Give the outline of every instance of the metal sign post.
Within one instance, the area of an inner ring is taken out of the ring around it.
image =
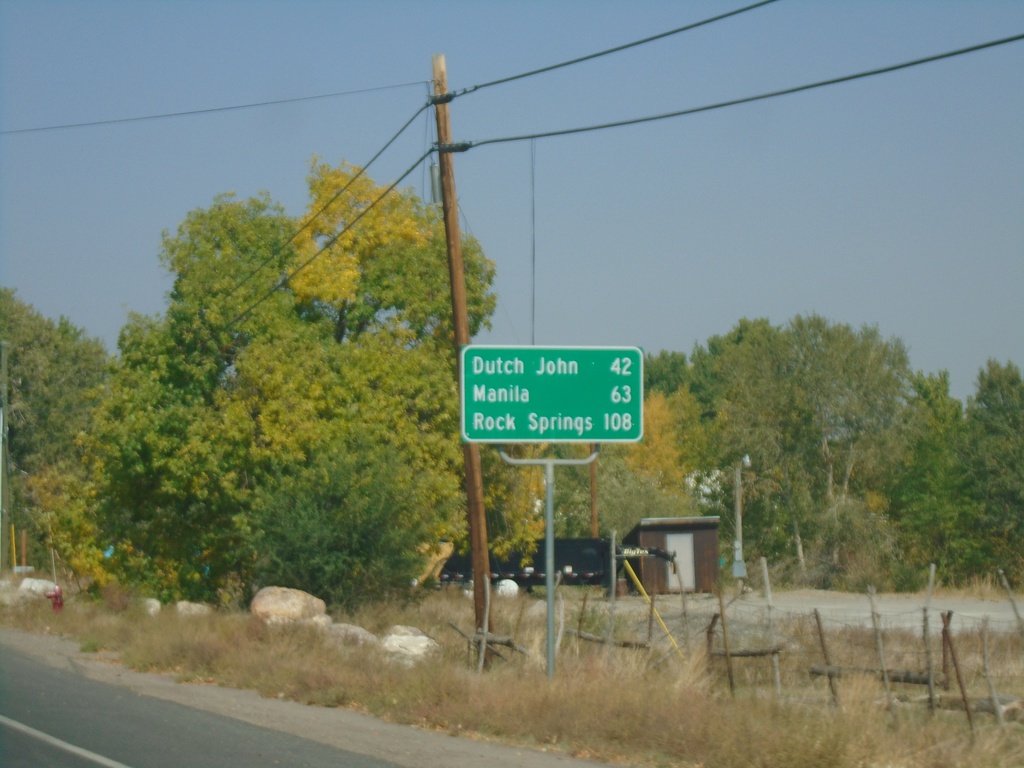
[[[555,565],[554,548],[554,466],[584,466],[597,460],[600,442],[639,442],[643,434],[643,353],[638,347],[597,347],[499,346],[470,344],[462,347],[459,368],[460,415],[462,440],[467,443],[589,443],[594,449],[585,459],[536,458],[526,459],[512,458],[499,448],[501,458],[512,466],[543,466],[545,470],[546,500],[545,542],[545,582],[547,597],[547,677],[553,677],[555,665],[554,624]]]
[[[545,582],[547,609],[547,678],[553,678],[555,668],[554,623],[555,562],[554,555],[554,492],[555,488],[554,473],[554,466],[581,466],[590,464],[599,456],[599,446],[588,457],[581,459],[561,459],[551,458],[529,459],[519,459],[508,456],[503,449],[499,451],[502,459],[507,463],[514,466],[543,466],[545,470],[546,500],[545,535]]]

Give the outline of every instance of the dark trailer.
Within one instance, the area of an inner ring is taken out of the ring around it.
[[[607,574],[609,566],[609,541],[598,538],[556,538],[554,542],[554,556],[555,570],[562,584],[607,586],[609,582]],[[521,588],[528,589],[545,584],[545,544],[541,539],[532,555],[527,557],[514,553],[506,559],[498,559],[492,554],[490,558],[491,581],[495,582],[504,579],[515,581]],[[469,555],[454,554],[445,564],[440,575],[440,584],[463,584],[472,580],[472,563]]]
[[[556,575],[562,585],[584,585],[608,587],[610,582],[608,578],[610,541],[598,538],[556,538],[554,556]],[[491,583],[506,579],[514,581],[520,587],[527,590],[546,584],[544,540],[537,542],[534,554],[526,559],[516,553],[504,560],[490,556]],[[456,554],[448,559],[439,576],[440,584],[466,584],[472,580],[472,565],[470,556]],[[671,568],[672,554],[656,547],[634,547],[616,547],[616,571],[621,574],[622,562],[627,557],[634,562],[634,568],[640,568],[639,563],[650,558],[656,558],[666,562]],[[627,588],[632,589],[633,585],[628,583]]]

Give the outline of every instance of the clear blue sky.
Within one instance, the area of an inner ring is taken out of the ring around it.
[[[686,352],[743,318],[766,317],[778,324],[811,312],[858,327],[865,323],[906,342],[915,369],[951,372],[953,395],[966,398],[987,358],[1024,364],[1024,41],[924,66],[795,95],[650,124],[566,137],[480,147],[455,157],[463,222],[497,264],[495,328],[477,341],[500,344],[629,345]],[[161,313],[170,281],[157,260],[161,234],[223,191],[247,197],[263,189],[295,215],[306,205],[305,177],[311,156],[363,165],[425,101],[433,53],[444,53],[455,90],[637,40],[742,6],[745,2],[475,1],[107,1],[0,0],[0,223],[0,281],[48,317],[66,316],[113,348],[127,312]],[[660,114],[885,66],[1024,32],[1024,2],[1001,0],[781,1],[740,16],[600,59],[463,96],[451,104],[455,139],[476,141]],[[228,106],[396,85],[402,88],[254,109],[54,131],[10,133],[22,129]],[[433,141],[432,118],[425,112],[370,172],[379,183],[397,179]],[[426,173],[417,168],[406,183],[422,192]]]

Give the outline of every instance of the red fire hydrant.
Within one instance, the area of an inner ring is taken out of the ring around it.
[[[51,600],[52,608],[54,613],[58,613],[62,610],[64,603],[63,595],[61,587],[59,585],[55,585],[53,589],[45,591],[44,595]]]

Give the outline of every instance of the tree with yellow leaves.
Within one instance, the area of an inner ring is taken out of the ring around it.
[[[435,212],[407,191],[387,191],[354,167],[314,161],[309,178],[310,204],[304,219],[296,222],[265,196],[243,201],[223,195],[208,209],[191,212],[174,236],[165,236],[161,258],[176,279],[164,317],[132,319],[120,338],[121,355],[87,442],[103,533],[114,547],[112,561],[123,579],[147,585],[159,596],[209,599],[227,585],[288,577],[294,586],[331,595],[393,595],[418,573],[422,544],[463,535],[461,467],[447,266],[443,230]],[[494,267],[470,237],[464,246],[471,330],[485,325],[496,301],[489,289]],[[292,535],[297,531],[321,531],[326,552],[313,552]],[[369,546],[369,541],[388,531],[388,546]],[[333,579],[332,584],[296,582],[302,579]],[[316,566],[293,559],[315,555]],[[366,558],[388,557],[389,568]]]

